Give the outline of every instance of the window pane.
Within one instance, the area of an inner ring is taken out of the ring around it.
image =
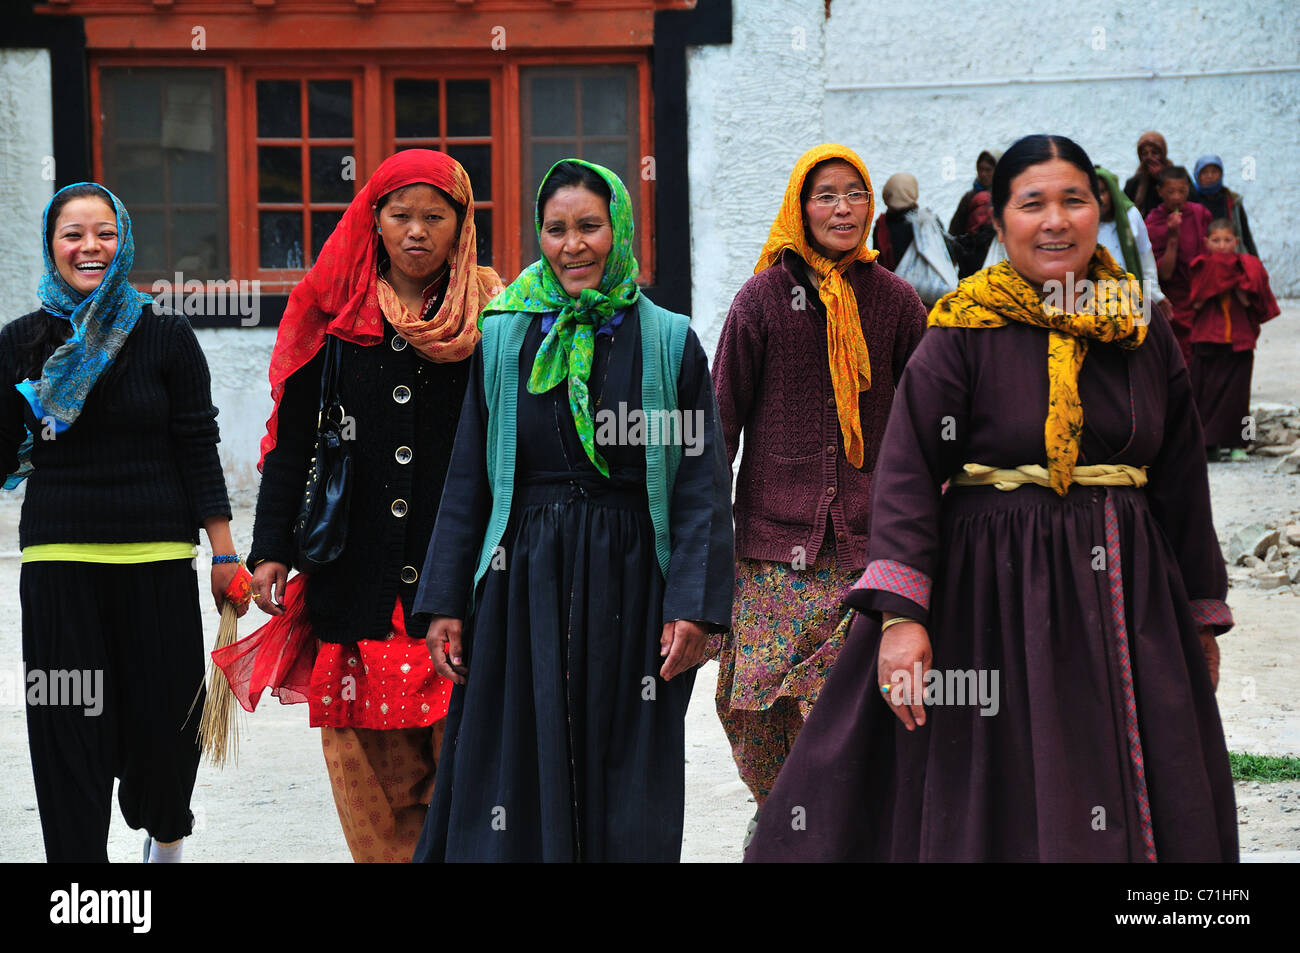
[[[259,265],[263,268],[303,268],[302,231],[302,215],[297,212],[264,212],[259,212]]]
[[[347,147],[311,147],[310,152],[311,174],[311,199],[312,203],[335,202],[351,202],[354,182],[343,178],[344,160],[352,156],[352,150]]]
[[[177,203],[190,204],[210,204],[213,200],[213,185],[218,161],[215,154],[174,149],[169,149],[166,153],[172,200]]]
[[[490,96],[490,85],[488,80],[447,81],[447,137],[486,137],[491,135]]]
[[[135,68],[104,68],[99,74],[105,109],[101,138],[105,182],[120,196],[132,215],[137,246],[135,280],[147,282],[182,271],[186,278],[219,278],[228,266],[228,235],[224,93],[226,75],[224,69],[202,68],[139,67]]]
[[[637,176],[630,176],[628,168],[628,146],[626,142],[606,143],[586,142],[583,148],[583,159],[604,166],[620,177],[631,193],[635,188],[635,179],[639,178],[639,171]]]
[[[531,103],[532,136],[550,136],[575,135],[577,131],[574,97],[575,85],[572,79],[567,76],[533,76],[528,80]]]
[[[491,267],[493,262],[492,253],[492,239],[493,231],[491,210],[482,210],[476,209],[474,217],[477,239],[476,244],[478,264]]]
[[[586,78],[581,81],[582,101],[582,131],[584,136],[611,135],[626,136],[631,128],[629,105],[630,81],[634,76],[629,69],[628,74]]]
[[[298,147],[272,147],[260,146],[258,150],[258,196],[260,202],[302,202],[302,186],[301,151]]]
[[[470,179],[475,201],[489,201],[492,196],[491,165],[491,146],[454,146],[449,148],[449,154],[464,167]]]
[[[314,210],[311,215],[312,249],[313,263],[318,256],[321,248],[341,219],[343,211]]]
[[[150,272],[160,274],[169,272],[169,262],[166,245],[166,213],[162,211],[151,211],[131,208],[124,198],[123,203],[128,205],[128,211],[132,220],[132,232],[135,243],[135,272],[140,273]]]
[[[113,120],[117,137],[121,139],[136,139],[157,140],[160,134],[162,119],[161,100],[158,80],[147,73],[129,70],[105,71],[104,79],[112,79],[108,101],[112,104]]]
[[[112,175],[105,176],[130,212],[132,203],[162,204],[166,201],[165,184],[162,165],[164,152],[156,146],[143,146],[119,147],[112,151]]]
[[[178,214],[175,218],[173,245],[175,256],[175,268],[183,273],[216,273],[224,268],[224,254],[219,244],[219,234],[223,227],[224,214],[219,218],[217,211],[195,211]]]
[[[438,80],[397,79],[394,84],[395,112],[395,130],[397,138],[439,138],[439,113]]]
[[[310,138],[350,138],[352,134],[352,83],[348,80],[317,80],[308,82],[308,102]]]
[[[256,84],[257,90],[257,131],[260,138],[296,138],[301,136],[301,85],[297,80],[283,81],[258,80]]]

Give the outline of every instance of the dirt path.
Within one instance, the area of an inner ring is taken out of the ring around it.
[[[221,772],[202,766],[192,804],[200,827],[186,847],[186,860],[217,862],[348,861],[320,754],[318,733],[307,727],[304,706],[281,706],[272,699],[243,721],[239,765]],[[1288,589],[1269,592],[1235,587],[1228,596],[1239,625],[1222,643],[1222,675],[1218,696],[1230,750],[1300,756],[1300,690],[1296,676],[1300,662],[1300,599]],[[0,775],[7,780],[0,793],[0,861],[41,861],[44,854],[27,750],[22,695],[11,690],[21,683],[21,633],[18,607],[17,500],[0,500]],[[683,861],[738,861],[740,841],[754,806],[737,775],[712,705],[717,669],[712,662],[700,670],[687,720],[686,813]],[[1251,521],[1279,519],[1300,511],[1300,477],[1275,474],[1267,461],[1213,466],[1210,474],[1217,526],[1223,539]],[[1282,860],[1300,858],[1300,784],[1237,784],[1242,851],[1245,859]],[[1282,318],[1267,326],[1257,358],[1254,391],[1258,400],[1300,403],[1300,302],[1287,301]],[[142,836],[128,829],[115,813],[108,849],[114,862],[138,862]],[[245,509],[236,514],[236,544],[246,552],[253,515]],[[206,614],[209,644],[215,637],[217,615]],[[240,628],[245,635],[258,624],[251,615]]]

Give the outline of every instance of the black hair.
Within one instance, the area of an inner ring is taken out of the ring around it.
[[[1157,180],[1157,184],[1162,184],[1166,181],[1176,179],[1188,182],[1190,188],[1191,183],[1191,177],[1188,171],[1185,167],[1175,165],[1167,167],[1159,173]]]
[[[1206,231],[1207,238],[1212,232],[1223,230],[1235,233],[1235,229],[1232,221],[1226,218],[1218,218],[1211,221],[1208,225]]]
[[[1000,223],[1010,196],[1011,183],[1017,176],[1030,167],[1055,159],[1061,159],[1070,163],[1086,175],[1094,198],[1100,203],[1100,184],[1094,165],[1082,147],[1066,136],[1037,134],[1024,137],[1013,144],[997,161],[991,186],[993,213],[996,220]]]
[[[540,224],[545,206],[560,189],[568,187],[582,187],[601,197],[608,207],[612,200],[612,194],[608,183],[594,170],[584,165],[567,160],[559,163],[552,169],[539,190],[536,212],[538,224]]]
[[[439,187],[430,183],[422,183],[416,182],[390,191],[380,196],[375,204],[374,217],[378,224],[379,214],[386,205],[390,197],[416,185],[426,185],[431,188],[443,198],[455,211],[457,224],[456,237],[448,256],[449,260],[453,257],[466,214],[466,206],[457,201],[448,193]],[[390,260],[382,240],[377,243],[377,271],[382,274],[388,267]]]
[[[39,379],[45,363],[54,352],[72,333],[71,323],[64,318],[41,311],[41,320],[35,322],[31,338],[17,342],[15,347],[16,367],[19,377],[15,383],[28,379]],[[68,203],[77,198],[98,198],[105,202],[113,212],[116,220],[116,210],[108,193],[101,186],[85,183],[64,189],[52,200],[45,216],[45,229],[47,249],[52,259],[55,226],[61,212]],[[122,374],[124,367],[124,354],[120,353],[105,379],[114,379]]]

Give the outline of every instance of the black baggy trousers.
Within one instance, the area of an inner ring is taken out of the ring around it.
[[[158,841],[169,842],[192,833],[190,802],[200,757],[196,734],[203,706],[204,650],[195,568],[189,559],[123,565],[57,561],[24,563],[20,583],[28,736],[47,861],[52,862],[106,862],[113,779],[120,778],[118,797],[124,818],[131,829],[143,828]]]

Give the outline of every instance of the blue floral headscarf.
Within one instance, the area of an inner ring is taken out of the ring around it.
[[[135,291],[128,280],[134,259],[134,243],[129,215],[120,200],[101,184],[81,182],[70,185],[54,194],[42,215],[44,272],[37,293],[46,312],[69,321],[73,332],[44,363],[39,380],[26,380],[15,385],[31,408],[36,419],[60,434],[65,431],[78,419],[88,395],[102,375],[109,370],[139,318],[143,305],[151,301],[150,295]],[[99,285],[86,297],[71,288],[59,273],[51,254],[49,211],[58,196],[69,189],[88,185],[100,189],[115,211],[118,240],[117,250]],[[30,431],[19,452],[19,468],[5,480],[5,489],[13,489],[32,472],[31,455],[34,439]]]

